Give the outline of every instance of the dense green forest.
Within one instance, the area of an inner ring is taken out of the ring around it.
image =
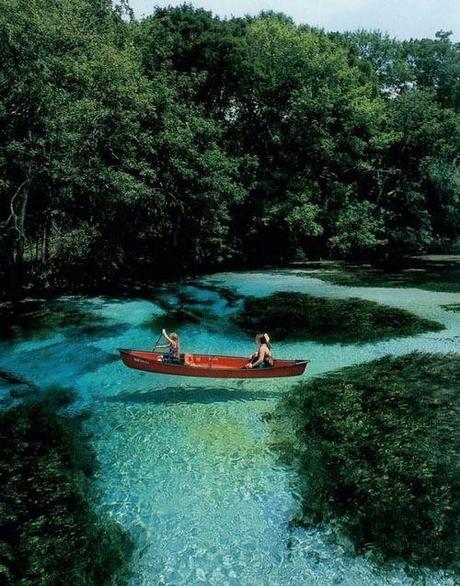
[[[138,22],[124,1],[116,7],[108,0],[3,0],[0,12],[0,265],[4,282],[13,287],[29,282],[60,287],[110,283],[122,277],[148,277],[234,265],[274,263],[318,257],[349,258],[391,258],[428,251],[448,251],[459,231],[460,47],[446,31],[431,39],[398,41],[377,32],[331,33],[296,24],[284,14],[263,13],[256,17],[223,20],[190,6],[160,10]]]

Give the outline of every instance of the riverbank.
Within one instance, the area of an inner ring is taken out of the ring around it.
[[[148,296],[164,283],[175,283],[185,280],[197,280],[214,271],[224,271],[241,272],[262,270],[273,271],[290,269],[299,270],[299,274],[315,277],[334,284],[347,286],[416,287],[428,290],[448,292],[460,292],[460,255],[430,255],[402,258],[395,264],[378,262],[331,260],[316,260],[288,263],[284,265],[259,265],[235,263],[191,269],[173,270],[169,272],[146,271],[141,274],[121,274],[110,280],[98,278],[79,280],[75,274],[74,280],[49,280],[42,278],[27,278],[21,284],[11,275],[3,275],[3,288],[0,288],[0,301],[18,301],[28,298],[50,298],[62,295],[111,295],[121,297],[137,297]]]

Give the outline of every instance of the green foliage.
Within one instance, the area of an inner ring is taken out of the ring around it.
[[[340,525],[352,538],[359,549],[379,551],[388,557],[400,557],[422,565],[445,566],[455,562],[458,527],[458,435],[454,432],[458,426],[460,375],[460,360],[458,356],[412,354],[401,358],[387,357],[371,363],[347,368],[296,386],[275,414],[274,427],[285,454],[296,462],[303,485],[302,523],[323,523],[338,519]],[[293,430],[292,436],[286,437],[285,429]]]
[[[401,336],[406,336],[429,331],[439,331],[444,327],[437,322],[420,318],[407,311],[356,298],[340,299],[330,299],[298,293],[280,292],[261,298],[247,298],[241,310],[235,319],[237,324],[248,333],[268,331],[274,340],[300,340],[311,339],[331,343],[367,342]]]
[[[350,51],[350,56],[356,60],[366,73],[372,72],[378,80],[381,93],[391,97],[410,88],[416,87],[420,89],[435,89],[438,103],[458,111],[460,107],[460,85],[458,76],[460,71],[460,45],[451,41],[452,32],[438,31],[434,39],[413,39],[401,42],[379,32],[358,31],[353,33],[347,33],[343,35],[331,35],[338,41],[347,45]]]
[[[458,71],[460,67],[459,48],[445,32],[432,39],[400,42],[378,33],[327,34],[306,26],[297,26],[281,13],[265,12],[254,18],[222,20],[206,11],[188,6],[156,10],[150,18],[134,21],[124,3],[117,9],[107,0],[3,0],[0,18],[0,254],[3,282],[14,288],[30,279],[44,286],[81,288],[115,284],[121,275],[139,278],[235,263],[259,264],[316,256],[375,258],[450,249],[460,227],[458,156],[460,143]]]
[[[338,256],[344,257],[357,256],[364,253],[366,255],[385,245],[386,241],[382,238],[384,233],[384,222],[376,217],[376,206],[366,201],[350,205],[344,212],[339,215],[335,224],[335,235],[330,238],[329,243],[332,250],[336,252]]]
[[[72,398],[52,391],[49,396],[0,412],[0,481],[2,488],[0,496],[0,581],[4,584],[42,585],[73,584],[120,584],[125,582],[128,570],[128,559],[132,548],[129,538],[119,525],[97,514],[91,502],[90,480],[95,464],[94,455],[89,449],[82,428],[81,418],[62,415],[59,410]]]

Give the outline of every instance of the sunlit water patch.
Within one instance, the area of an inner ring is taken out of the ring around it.
[[[335,286],[302,274],[288,272],[225,273],[205,278],[192,285],[168,287],[148,300],[66,298],[53,310],[79,308],[82,324],[73,316],[71,325],[54,318],[54,329],[41,331],[40,337],[21,335],[0,343],[0,369],[42,386],[56,384],[77,389],[80,406],[91,409],[90,427],[100,463],[97,481],[101,507],[131,532],[137,545],[133,563],[132,585],[181,584],[355,584],[455,584],[449,573],[423,570],[415,577],[406,573],[402,564],[394,563],[382,568],[362,556],[353,556],[350,544],[333,540],[327,529],[302,529],[290,523],[300,505],[293,471],[281,464],[272,450],[263,418],[295,381],[287,380],[236,381],[158,376],[126,369],[117,358],[116,348],[151,348],[159,333],[147,325],[167,314],[168,304],[201,310],[202,321],[180,325],[183,350],[246,355],[252,351],[252,342],[228,320],[238,308],[239,295],[267,295],[276,291],[300,291],[326,297],[359,297],[407,309],[423,317],[443,323],[444,331],[368,344],[350,345],[327,345],[311,342],[275,344],[277,356],[312,359],[310,375],[373,359],[389,353],[402,354],[416,350],[436,352],[459,351],[460,314],[441,307],[460,301],[460,295],[411,289],[356,288]],[[9,382],[1,380],[2,393]]]

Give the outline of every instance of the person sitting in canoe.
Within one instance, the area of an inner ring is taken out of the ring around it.
[[[250,360],[245,366],[245,368],[255,368],[272,367],[274,363],[273,361],[271,349],[270,339],[267,333],[257,334],[255,339],[257,346],[257,351],[251,355]]]
[[[162,329],[162,334],[170,344],[157,345],[156,348],[168,348],[168,350],[163,356],[162,360],[165,362],[171,362],[175,363],[180,361],[180,342],[178,334],[174,332],[168,334],[165,329]]]

